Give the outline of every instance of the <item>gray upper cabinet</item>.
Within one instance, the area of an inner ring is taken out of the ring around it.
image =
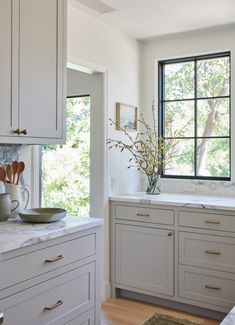
[[[12,6],[11,1],[7,0],[0,0],[0,42],[1,46],[0,57],[0,110],[1,114],[0,123],[0,136],[10,135],[10,130],[13,128],[12,95],[12,35],[13,27],[12,14]]]
[[[17,0],[13,1],[5,0],[1,0],[0,5],[0,37],[2,48],[0,55],[0,69],[1,73],[0,80],[1,89],[0,106],[3,113],[0,124],[0,142],[5,143],[28,143],[32,144],[49,143],[64,143],[64,137],[66,82],[66,0]]]

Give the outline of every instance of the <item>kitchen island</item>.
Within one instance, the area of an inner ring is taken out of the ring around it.
[[[73,325],[87,324],[96,325],[100,324],[100,250],[102,219],[67,216],[66,218],[56,223],[40,224],[26,223],[18,219],[0,223],[0,324],[12,325],[16,324],[33,325],[42,325],[49,324],[62,325],[66,324]]]

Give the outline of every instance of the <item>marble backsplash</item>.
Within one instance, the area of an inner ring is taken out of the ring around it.
[[[30,155],[29,146],[24,145],[20,144],[0,144],[0,164],[2,164],[6,165],[12,163],[12,161],[17,160],[23,160],[26,164],[26,171],[24,172],[24,176],[22,176],[21,181],[22,184],[29,186],[30,185],[26,174],[29,174],[30,177],[30,172],[29,170],[31,166],[30,163],[29,158],[30,160]],[[0,182],[0,193],[5,192],[5,188],[4,183]]]
[[[193,180],[186,180],[166,179],[161,179],[161,188],[162,192],[167,193],[177,193],[192,194],[207,195],[216,196],[235,197],[235,182],[229,181],[215,181]],[[191,190],[189,184],[192,185]]]
[[[22,146],[21,144],[0,144],[0,163],[4,164],[8,164],[12,162],[14,160],[19,160],[19,152]]]

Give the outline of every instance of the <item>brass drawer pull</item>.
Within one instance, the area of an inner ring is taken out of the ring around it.
[[[58,255],[57,257],[51,259],[47,259],[46,258],[45,263],[51,263],[55,262],[64,258],[63,255]]]
[[[217,255],[221,255],[221,252],[217,251],[206,250],[205,253],[208,254]]]
[[[206,284],[205,287],[207,289],[217,290],[217,291],[221,290],[221,288],[217,286],[209,285]]]
[[[53,305],[48,307],[44,307],[44,310],[46,310],[50,311],[62,305],[63,303],[63,301],[62,300],[58,300],[57,303],[56,303]]]
[[[222,223],[220,221],[206,220],[205,219],[205,223],[208,224],[214,224],[218,225]]]
[[[141,217],[150,217],[150,215],[148,214],[137,213],[136,216]]]

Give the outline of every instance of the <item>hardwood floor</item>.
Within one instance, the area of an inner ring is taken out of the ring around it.
[[[102,325],[141,325],[145,319],[147,319],[152,313],[156,312],[173,316],[186,319],[197,322],[204,325],[217,325],[221,323],[218,321],[212,320],[189,314],[182,312],[171,310],[166,308],[160,307],[153,305],[121,298],[115,299],[110,299],[102,304]]]

